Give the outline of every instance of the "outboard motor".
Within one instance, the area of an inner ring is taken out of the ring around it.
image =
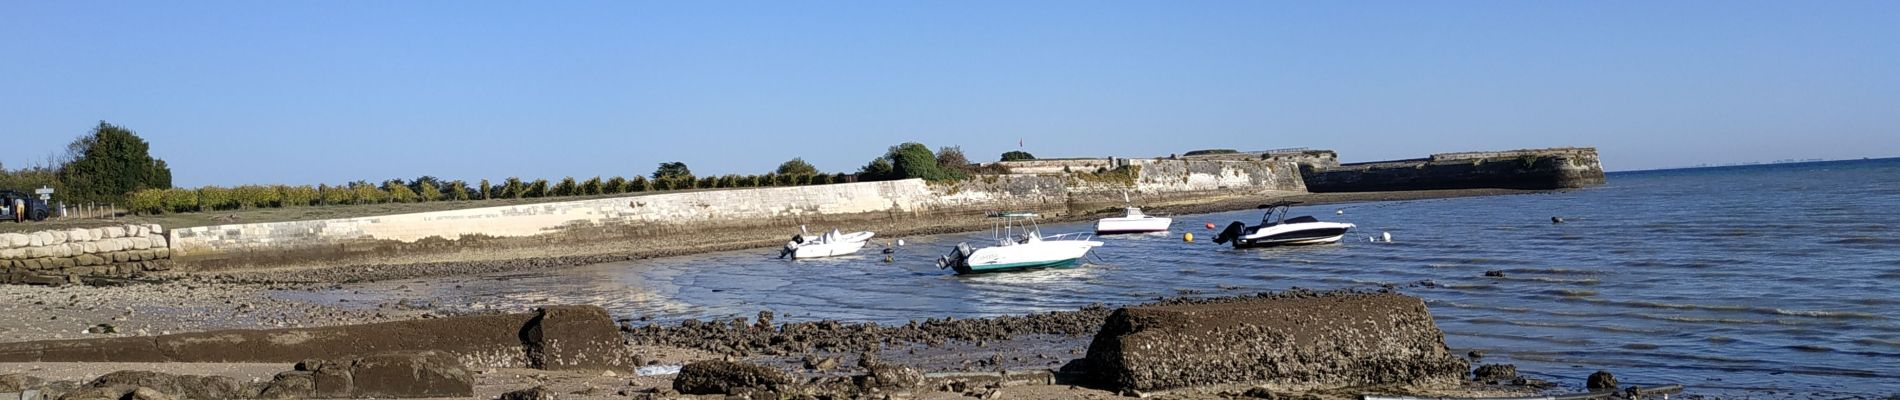
[[[1238,240],[1244,233],[1246,226],[1244,223],[1236,221],[1227,226],[1223,231],[1216,236],[1212,241],[1216,244],[1224,244],[1229,241]]]
[[[963,262],[974,252],[966,243],[959,243],[950,253],[940,257],[938,261],[938,266],[942,269],[951,267]]]

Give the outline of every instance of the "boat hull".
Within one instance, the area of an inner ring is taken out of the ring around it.
[[[803,245],[793,250],[792,258],[796,259],[804,259],[840,256],[854,254],[863,248],[867,242],[860,241],[856,242],[848,242],[810,245]]]
[[[1339,242],[1350,229],[1355,228],[1352,224],[1320,222],[1312,223],[1292,224],[1263,228],[1259,231],[1234,240],[1232,245],[1236,248],[1248,248],[1326,244]]]
[[[952,266],[958,274],[976,274],[1074,266],[1090,250],[1103,244],[1095,241],[1049,241],[985,248],[977,250],[966,259]]]
[[[1172,218],[1158,217],[1138,217],[1134,218],[1122,217],[1106,218],[1099,220],[1095,226],[1095,233],[1100,234],[1115,234],[1161,232],[1167,231],[1172,222]]]

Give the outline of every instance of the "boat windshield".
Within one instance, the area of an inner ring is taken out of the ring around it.
[[[1145,217],[1145,215],[1140,208],[1136,207],[1126,207],[1126,217],[1135,218]]]

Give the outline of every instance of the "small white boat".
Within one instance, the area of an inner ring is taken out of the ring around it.
[[[1172,222],[1172,218],[1146,215],[1137,207],[1130,206],[1125,208],[1125,216],[1099,219],[1095,227],[1095,233],[1104,235],[1111,234],[1162,232],[1167,231]]]
[[[794,236],[790,242],[786,244],[781,253],[780,258],[790,256],[796,259],[818,258],[853,254],[862,249],[874,235],[874,232],[864,231],[849,233],[843,233],[836,229],[815,237],[803,231],[805,227],[801,226],[801,234]]]
[[[1093,248],[1103,246],[1102,242],[1089,240],[1089,233],[1074,233],[1043,237],[1034,221],[1036,215],[1032,213],[1005,213],[992,216],[1002,219],[993,230],[997,245],[974,250],[968,243],[959,243],[951,253],[938,259],[939,268],[952,268],[959,274],[970,274],[1073,266]]]
[[[1324,244],[1340,242],[1346,232],[1357,226],[1350,223],[1324,222],[1310,216],[1286,218],[1290,207],[1298,202],[1279,202],[1260,206],[1259,208],[1268,210],[1263,218],[1261,225],[1250,227],[1241,222],[1234,222],[1213,239],[1214,243],[1221,244],[1231,241],[1234,248],[1268,247],[1273,246]]]

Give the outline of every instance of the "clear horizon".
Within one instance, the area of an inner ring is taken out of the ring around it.
[[[137,131],[171,167],[177,186],[336,183],[430,176],[463,180],[647,175],[661,162],[683,161],[700,175],[763,173],[796,156],[828,172],[852,172],[893,144],[960,145],[973,161],[991,161],[1018,145],[1039,157],[1158,156],[1210,148],[1249,150],[1296,147],[1336,150],[1345,162],[1422,157],[1430,153],[1572,146],[1597,146],[1606,170],[1619,171],[1815,158],[1832,160],[1900,157],[1900,44],[1891,33],[1900,2],[1649,2],[1433,3],[1132,2],[734,3],[224,2],[88,4],[0,1],[0,133],[11,139],[0,159],[10,169],[42,162],[103,120]]]

